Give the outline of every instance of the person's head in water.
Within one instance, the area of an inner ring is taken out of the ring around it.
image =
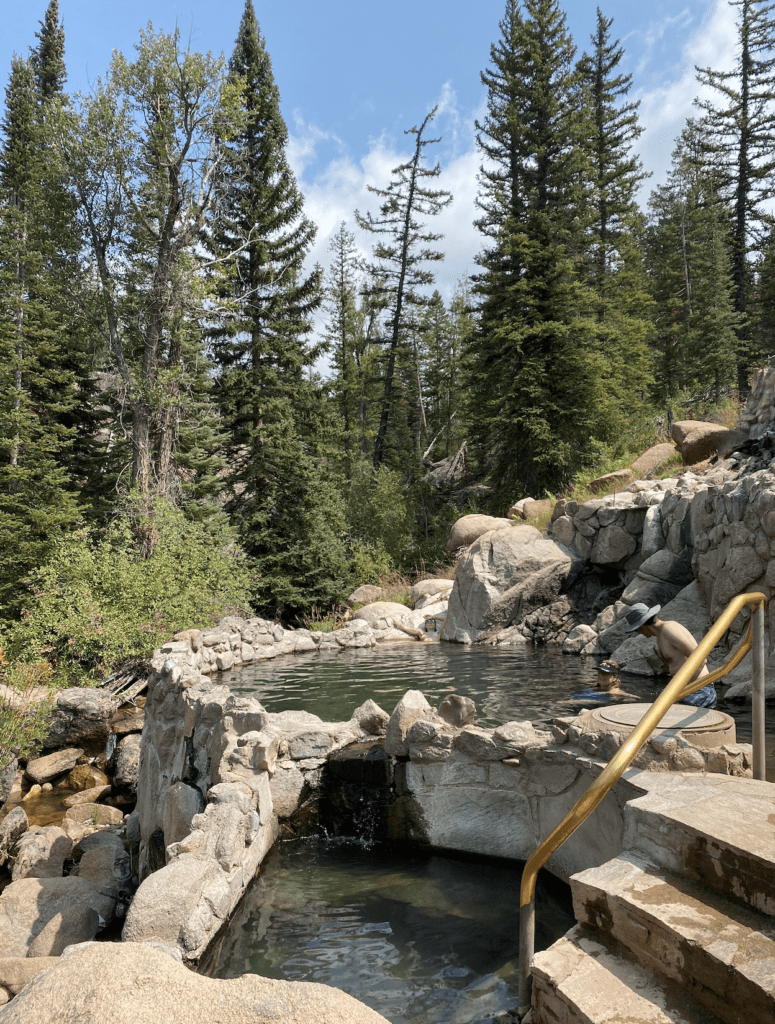
[[[608,660],[601,663],[597,666],[597,677],[596,688],[602,691],[609,691],[618,688],[620,684],[620,676],[619,678],[620,665],[616,662],[612,660]]]

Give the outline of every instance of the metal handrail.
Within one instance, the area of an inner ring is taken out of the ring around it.
[[[535,889],[538,872],[553,854],[590,815],[620,778],[672,704],[731,671],[753,646],[753,777],[759,779],[765,779],[764,752],[764,613],[767,597],[760,593],[746,593],[733,599],[664,689],[648,709],[607,765],[562,821],[539,846],[526,863],[522,877],[520,895],[520,979],[518,1015],[521,1019],[530,1008],[532,989],[530,967],[534,952],[535,930]],[[738,614],[746,607],[753,608],[752,621],[747,636],[736,651],[720,669],[697,680],[692,679]]]

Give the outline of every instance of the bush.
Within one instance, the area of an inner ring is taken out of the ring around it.
[[[131,497],[106,529],[85,529],[62,542],[48,562],[34,573],[29,581],[31,597],[19,623],[10,625],[7,634],[10,655],[25,661],[48,660],[52,665],[59,683],[68,684],[104,674],[110,667],[132,657],[145,656],[179,629],[212,624],[229,611],[247,609],[251,583],[248,564],[222,514],[200,523],[187,521],[183,513],[161,499],[149,510],[138,499]],[[136,536],[148,536],[151,531],[156,541],[152,556],[144,559],[138,551]]]
[[[46,734],[52,705],[52,696],[50,688],[51,667],[45,662],[32,665],[18,664],[9,665],[0,648],[0,684],[4,688],[0,696],[0,779],[16,756],[26,757],[37,752]]]

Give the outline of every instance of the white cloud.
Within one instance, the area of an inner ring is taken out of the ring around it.
[[[656,72],[661,78],[660,84],[652,88],[641,88],[635,92],[633,98],[640,100],[640,120],[645,129],[638,146],[645,169],[652,172],[652,177],[644,184],[641,194],[641,206],[645,204],[652,189],[665,180],[675,142],[688,118],[699,113],[693,102],[695,97],[712,98],[712,91],[701,87],[696,77],[695,66],[710,67],[720,70],[730,70],[734,67],[736,42],[735,11],[725,0],[716,0],[715,5],[695,32],[689,36],[682,50],[680,61],[671,69],[657,68]]]

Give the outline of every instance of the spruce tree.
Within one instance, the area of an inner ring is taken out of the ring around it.
[[[577,471],[599,461],[605,443],[615,436],[615,404],[601,384],[608,372],[597,343],[595,297],[583,273],[585,201],[588,175],[580,81],[574,63],[575,50],[556,0],[524,0],[524,14],[509,0],[498,43],[491,48],[492,66],[481,76],[488,87],[487,115],[478,126],[479,146],[490,164],[481,171],[479,204],[483,214],[478,223],[489,244],[477,258],[482,269],[474,286],[480,298],[477,326],[467,355],[468,416],[478,460],[494,480],[496,500],[554,492],[567,485]]]
[[[736,383],[736,333],[741,317],[734,309],[732,212],[720,198],[716,186],[717,171],[704,161],[700,127],[692,121],[683,132],[673,156],[673,166],[665,185],[655,189],[650,201],[652,222],[648,229],[646,250],[655,309],[655,322],[658,350],[654,390],[655,400],[672,414],[674,403],[684,404],[702,398],[720,399],[723,391]]]
[[[329,317],[326,334],[335,375],[333,385],[341,417],[344,471],[346,480],[351,480],[353,461],[361,454],[364,435],[359,427],[364,399],[362,375],[364,347],[364,310],[358,306],[359,276],[360,262],[357,255],[353,233],[348,231],[344,220],[328,246],[332,256],[325,304]]]
[[[735,310],[739,315],[737,363],[738,389],[747,391],[749,373],[760,355],[750,347],[755,334],[745,322],[753,281],[750,256],[760,252],[770,224],[769,201],[775,196],[773,143],[775,139],[775,20],[772,16],[775,5],[764,0],[729,0],[731,6],[739,8],[736,45],[736,67],[728,73],[701,67],[696,68],[699,82],[720,94],[719,103],[697,101],[705,116],[705,145],[719,171],[718,186],[721,195],[732,203],[734,210],[733,234],[734,238],[733,267]]]
[[[383,237],[374,244],[373,261],[366,267],[374,279],[374,291],[385,304],[387,317],[383,342],[387,353],[379,425],[374,444],[373,465],[376,470],[384,461],[387,447],[404,448],[401,444],[394,445],[387,428],[396,429],[396,363],[401,347],[406,345],[407,329],[413,309],[427,304],[428,298],[419,290],[433,282],[433,274],[422,265],[443,259],[443,253],[428,246],[442,238],[440,234],[428,231],[418,218],[437,215],[453,200],[451,194],[445,190],[433,189],[426,182],[439,176],[440,164],[430,168],[423,165],[424,148],[441,140],[424,138],[423,133],[437,112],[435,107],[420,124],[405,132],[415,137],[414,152],[409,160],[393,169],[391,181],[384,190],[370,185],[368,189],[382,199],[379,216],[355,214],[362,229]]]
[[[257,568],[255,602],[263,608],[287,614],[315,604],[329,604],[341,596],[346,570],[343,542],[344,509],[319,453],[316,429],[324,396],[309,370],[323,349],[308,342],[314,312],[321,302],[322,272],[317,268],[306,274],[303,265],[317,230],[304,214],[304,201],[287,160],[288,131],[280,110],[280,95],[251,0],[246,1],[234,51],[229,62],[229,79],[240,88],[244,124],[236,136],[225,143],[226,173],[223,208],[206,241],[216,259],[225,255],[231,272],[220,293],[232,312],[212,330],[212,349],[217,368],[218,400],[228,433],[228,509]]]
[[[75,485],[66,469],[75,432],[62,422],[77,403],[77,376],[69,365],[67,323],[59,316],[65,304],[59,288],[64,271],[56,228],[60,215],[56,161],[50,159],[47,123],[42,114],[43,97],[38,90],[32,61],[14,57],[7,89],[0,166],[0,290],[4,298],[0,310],[0,605],[3,618],[18,613],[25,603],[23,582],[28,573],[47,558],[60,538],[75,527],[80,516]]]

